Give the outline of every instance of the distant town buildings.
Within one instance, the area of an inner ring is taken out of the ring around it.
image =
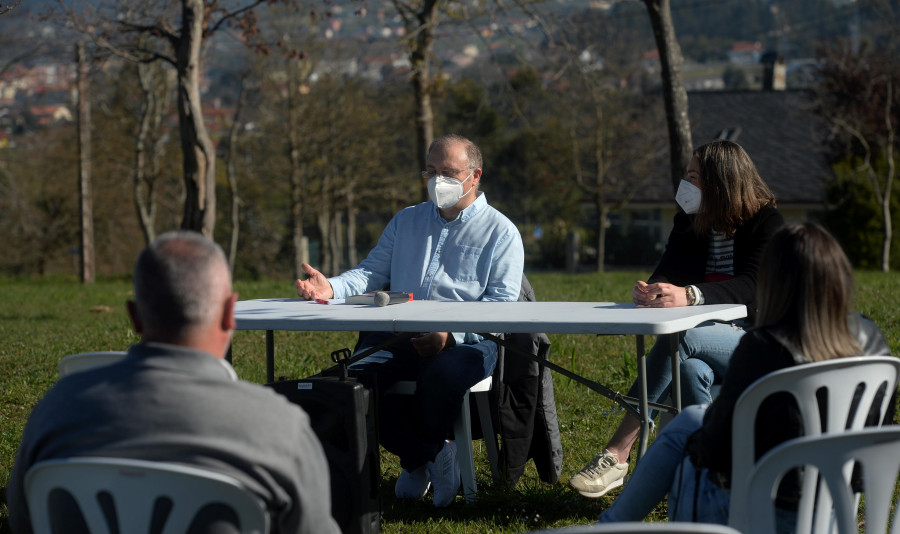
[[[14,146],[15,136],[31,129],[48,127],[74,121],[75,83],[75,64],[60,61],[42,60],[33,64],[17,64],[0,73],[0,148]],[[360,77],[376,82],[407,75],[412,66],[400,40],[406,31],[399,17],[389,15],[391,8],[375,4],[367,17],[335,4],[328,18],[323,21],[320,35],[326,39],[364,42],[365,53],[351,58],[323,57],[318,59],[309,82],[313,83],[324,74]],[[774,72],[774,89],[806,87],[813,81],[813,60],[791,60],[767,71],[765,67],[766,52],[760,42],[738,41],[733,43],[730,50],[721,53],[729,59],[718,63],[699,63],[687,60],[682,70],[687,91],[716,91],[728,89],[760,89],[773,82],[765,77]],[[445,24],[438,28],[438,39],[443,45],[435,49],[435,75],[450,77],[502,53],[509,37],[540,39],[536,21],[528,17],[512,16],[501,23],[485,20],[482,24],[464,25]],[[223,105],[214,80],[204,76],[202,87],[204,94],[204,112],[213,138],[227,129],[234,109]],[[578,57],[584,70],[602,71],[606,63],[601,51],[585,48]],[[641,64],[649,80],[658,79],[659,57],[656,48],[641,54]],[[580,4],[585,8],[606,11],[616,4],[616,0],[585,0]]]

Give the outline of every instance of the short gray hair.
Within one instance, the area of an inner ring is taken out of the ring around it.
[[[467,138],[457,134],[446,134],[434,140],[429,147],[428,152],[428,156],[436,147],[444,148],[451,145],[459,143],[464,145],[466,151],[468,168],[470,170],[478,168],[482,168],[483,160],[481,152],[477,145]]]
[[[176,231],[163,234],[141,252],[135,263],[133,283],[135,300],[142,323],[154,330],[176,339],[192,327],[205,324],[214,318],[220,297],[222,265],[227,270],[227,263],[222,248],[199,233],[190,231]]]

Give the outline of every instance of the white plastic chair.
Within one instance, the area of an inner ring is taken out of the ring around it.
[[[883,387],[884,394],[877,408],[880,424],[892,395],[896,390],[900,367],[900,359],[888,356],[862,356],[837,359],[795,366],[772,373],[758,380],[743,393],[735,405],[732,433],[732,481],[729,516],[729,525],[744,533],[748,532],[756,510],[749,506],[748,485],[743,482],[748,480],[755,465],[755,426],[757,410],[762,402],[774,393],[790,393],[797,402],[804,426],[804,436],[814,436],[825,433],[862,429],[875,401],[876,393]],[[817,477],[804,477],[802,490],[806,495],[814,490]],[[827,403],[820,408],[816,393],[822,389]],[[858,402],[854,407],[853,400],[859,386],[863,387]],[[813,510],[807,509],[804,516],[812,516]],[[823,428],[820,410],[825,411]],[[817,518],[819,523],[826,518],[822,515]],[[816,514],[825,514],[825,509]]]
[[[489,376],[470,388],[463,398],[462,407],[453,427],[457,450],[457,457],[460,467],[461,483],[467,503],[474,501],[477,493],[477,485],[475,477],[475,469],[470,409],[469,401],[470,397],[475,401],[487,453],[494,479],[500,479],[498,446],[492,424],[489,405],[489,395],[492,385],[492,377]],[[415,393],[416,382],[412,381],[399,381],[389,388],[385,393],[411,395]]]
[[[58,371],[60,378],[70,374],[117,362],[126,356],[126,352],[122,351],[108,351],[104,352],[90,352],[68,355],[61,359],[58,363]]]
[[[562,527],[551,529],[534,531],[530,534],[668,534],[741,534],[736,530],[727,526],[715,524],[680,522],[621,522],[619,523],[582,525],[571,527]]]
[[[241,534],[268,534],[269,517],[262,501],[232,477],[203,469],[175,464],[118,458],[79,457],[38,462],[26,472],[25,488],[34,534],[49,534],[73,521],[71,510],[54,509],[50,502],[56,500],[56,490],[66,491],[77,504],[89,533],[96,534],[148,532],[152,520],[165,522],[160,534],[185,534],[199,511],[209,504],[223,504],[236,514]],[[110,525],[105,510],[111,507],[117,525]]]
[[[776,529],[774,500],[782,477],[795,467],[807,466],[803,477],[815,477],[817,471],[827,487],[824,496],[820,493],[816,506],[825,508],[829,516],[833,509],[838,534],[855,534],[862,531],[857,528],[857,501],[850,486],[850,480],[854,462],[861,464],[865,498],[865,533],[870,534],[898,533],[900,514],[896,514],[890,532],[888,526],[895,485],[900,465],[900,429],[884,427],[793,439],[774,448],[760,459],[747,484],[749,488],[749,506],[755,513],[748,533],[772,533]],[[831,524],[817,523],[813,531],[801,526],[798,532],[830,533]],[[802,494],[800,509],[811,507],[817,496]]]

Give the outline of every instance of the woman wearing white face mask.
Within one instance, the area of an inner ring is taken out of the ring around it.
[[[686,332],[679,345],[682,406],[711,403],[710,386],[723,377],[732,353],[744,332],[743,328],[752,324],[756,310],[756,285],[760,259],[766,242],[785,221],[777,209],[774,196],[759,175],[754,164],[742,147],[730,141],[716,141],[696,148],[676,195],[676,201],[681,209],[675,216],[673,229],[660,262],[647,282],[637,281],[633,289],[633,300],[638,306],[659,307],[733,303],[747,305],[747,320],[731,323],[708,322]],[[640,423],[633,415],[627,413],[606,448],[570,480],[570,487],[587,497],[597,498],[624,483],[631,449],[639,435]],[[668,336],[660,336],[647,356],[648,400],[661,403],[668,395],[671,379]],[[627,395],[637,397],[636,381]]]

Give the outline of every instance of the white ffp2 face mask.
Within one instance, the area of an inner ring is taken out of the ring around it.
[[[463,184],[473,175],[474,169],[465,180],[461,181],[455,178],[438,175],[431,177],[428,182],[428,190],[431,201],[440,208],[448,208],[454,206],[468,191],[463,192]]]
[[[681,180],[676,193],[675,199],[679,206],[683,209],[686,214],[693,214],[697,213],[701,204],[702,194],[701,190],[693,184],[685,180]]]

